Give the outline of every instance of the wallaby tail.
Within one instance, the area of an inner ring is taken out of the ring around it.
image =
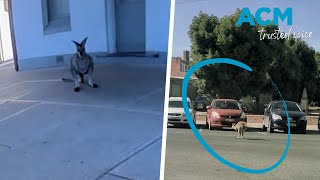
[[[72,82],[74,81],[70,78],[62,78],[62,81],[67,82]]]

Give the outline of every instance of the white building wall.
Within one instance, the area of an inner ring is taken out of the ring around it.
[[[5,57],[3,57],[5,61],[8,60],[12,60],[13,58],[13,51],[12,47],[11,34],[9,21],[9,17],[8,13],[4,10],[3,1],[4,0],[0,0],[0,20],[1,36],[3,55]]]
[[[170,9],[171,1],[169,0],[146,0],[146,50],[149,51],[158,51],[167,52],[168,50],[168,38],[169,34],[170,14]]]
[[[71,27],[71,31],[44,35],[41,4],[41,0],[12,0],[13,18],[15,33],[17,51],[19,60],[39,57],[73,53],[75,49],[74,45],[71,40],[81,41],[83,38],[88,37],[87,46],[87,52],[99,52],[108,50],[107,43],[106,14],[105,16],[105,0],[99,0],[90,1],[84,0],[70,0]]]
[[[115,26],[114,20],[110,15],[114,16],[114,3],[110,0],[70,0],[70,8],[71,30],[69,31],[56,33],[45,35],[43,28],[42,8],[41,0],[12,0],[13,18],[17,51],[18,55],[18,63],[21,69],[56,66],[57,62],[56,55],[63,55],[75,53],[75,47],[71,40],[81,41],[83,38],[88,37],[86,48],[88,53],[97,52],[108,52],[113,53],[116,51],[115,47],[116,41],[115,36],[116,36],[114,27],[109,31],[109,26]],[[158,51],[166,53],[168,45],[169,24],[170,18],[170,0],[146,0],[146,51]]]

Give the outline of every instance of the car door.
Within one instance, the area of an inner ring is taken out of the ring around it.
[[[268,127],[269,123],[269,119],[271,112],[272,107],[272,103],[270,103],[267,107],[264,113],[263,121],[263,125],[266,127]]]

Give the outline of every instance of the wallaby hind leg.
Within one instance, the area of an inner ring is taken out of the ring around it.
[[[75,92],[79,92],[80,88],[80,83],[78,83],[82,80],[81,79],[77,73],[75,71],[71,70],[72,79],[73,79],[75,83],[75,87],[74,90]]]
[[[238,133],[237,138],[237,139],[241,138],[241,135],[240,128],[237,129],[237,135]]]
[[[92,75],[93,71],[93,67],[91,67],[88,72],[88,83],[91,87],[96,88],[99,86],[93,82]]]
[[[244,128],[241,128],[241,136],[242,138],[245,130]]]
[[[81,73],[79,73],[80,78],[80,82],[83,83],[84,81],[84,75]]]

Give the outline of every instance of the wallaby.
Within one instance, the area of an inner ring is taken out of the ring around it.
[[[81,43],[74,41],[72,42],[76,45],[77,51],[74,55],[70,60],[70,62],[69,66],[72,77],[72,79],[62,78],[63,81],[70,81],[70,80],[75,82],[75,86],[74,91],[77,92],[80,90],[80,83],[84,83],[84,75],[88,75],[88,83],[91,87],[96,88],[99,86],[93,82],[92,75],[94,67],[93,59],[90,55],[86,53],[85,46],[87,39],[86,37]]]
[[[232,125],[232,129],[236,130],[238,133],[237,139],[242,138],[245,130],[247,130],[246,122],[242,121],[237,122],[239,123],[233,123]]]

